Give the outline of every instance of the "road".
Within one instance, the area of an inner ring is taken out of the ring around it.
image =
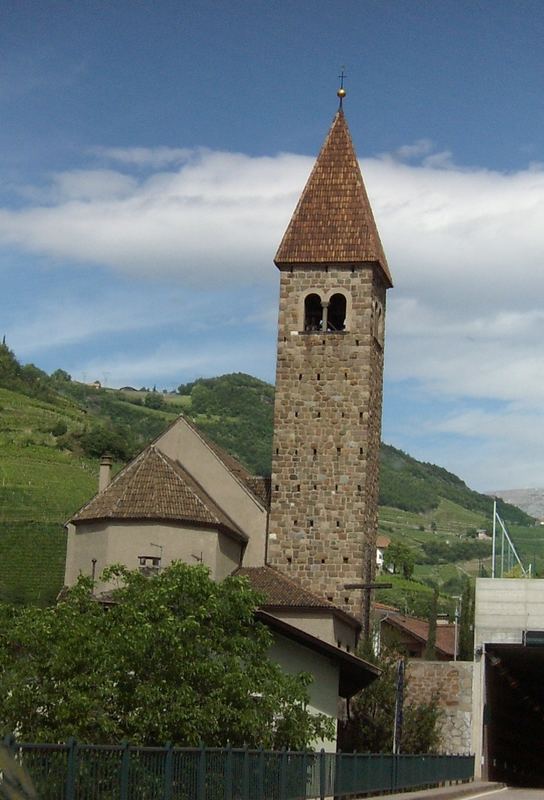
[[[505,789],[483,793],[477,793],[466,797],[465,800],[470,800],[478,798],[478,800],[502,800],[541,800],[544,796],[544,790],[540,789],[507,788]]]

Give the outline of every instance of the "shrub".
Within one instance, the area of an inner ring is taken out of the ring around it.
[[[58,420],[51,428],[50,431],[53,436],[58,437],[62,436],[67,433],[68,428],[66,422],[62,420]]]

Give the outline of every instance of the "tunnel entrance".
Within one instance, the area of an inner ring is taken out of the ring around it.
[[[488,780],[505,782],[511,785],[534,787],[544,787],[544,647],[506,644],[487,644],[485,650],[486,665],[485,672],[486,678],[484,716],[484,751]]]

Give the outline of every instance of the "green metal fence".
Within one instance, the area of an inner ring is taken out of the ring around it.
[[[331,797],[343,798],[429,786],[472,779],[474,771],[474,756],[436,756],[348,754],[340,753],[276,751],[230,748],[132,747],[127,742],[117,746],[79,744],[73,738],[65,744],[41,744],[19,743],[9,738],[6,743],[25,766],[34,782],[40,800],[307,800]]]

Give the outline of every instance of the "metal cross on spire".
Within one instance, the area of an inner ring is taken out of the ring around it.
[[[337,91],[337,95],[339,98],[339,110],[342,110],[343,99],[346,95],[346,91],[344,88],[344,80],[346,76],[345,71],[345,66],[342,66],[341,70],[341,74],[338,76],[341,82],[340,87]]]

